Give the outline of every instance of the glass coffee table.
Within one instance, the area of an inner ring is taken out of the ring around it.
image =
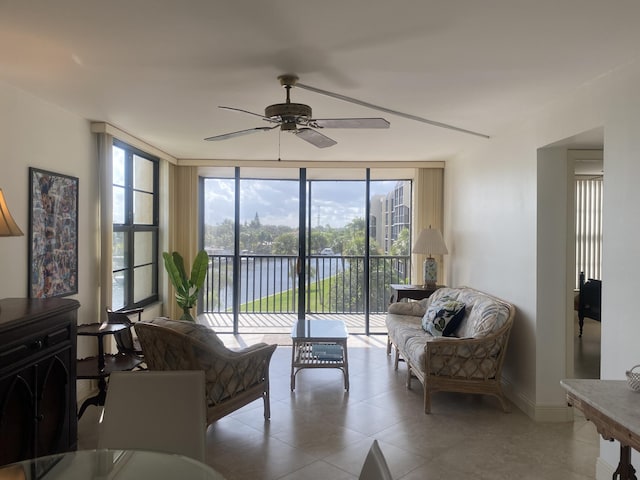
[[[348,332],[343,321],[337,320],[299,320],[293,326],[291,335],[292,341],[291,392],[295,389],[295,376],[301,370],[307,368],[333,368],[340,369],[343,373],[345,390],[349,392],[349,379],[347,346]]]

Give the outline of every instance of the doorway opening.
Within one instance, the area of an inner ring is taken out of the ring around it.
[[[602,280],[602,242],[603,182],[604,178],[603,149],[589,149],[579,150],[573,149],[568,151],[568,160],[573,166],[574,200],[573,204],[575,249],[573,284],[574,295],[573,302],[573,371],[573,378],[600,378],[601,320],[600,316]]]

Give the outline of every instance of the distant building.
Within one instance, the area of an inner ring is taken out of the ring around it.
[[[386,248],[384,243],[385,237],[384,218],[386,207],[386,195],[375,195],[371,197],[370,212],[370,237],[374,239],[378,245],[386,251]]]
[[[379,246],[383,249],[384,253],[389,253],[394,241],[398,238],[399,233],[405,228],[411,228],[411,192],[412,182],[408,180],[397,182],[393,190],[385,195],[376,195],[372,197],[370,208],[370,236],[375,239]]]

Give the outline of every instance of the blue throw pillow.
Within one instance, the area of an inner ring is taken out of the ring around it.
[[[465,311],[465,304],[451,297],[445,296],[431,303],[426,312],[422,320],[422,328],[433,336],[453,336],[454,331],[458,328],[464,317]]]

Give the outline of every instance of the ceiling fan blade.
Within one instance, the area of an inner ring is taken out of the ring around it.
[[[337,142],[330,138],[324,135],[317,131],[310,128],[301,128],[296,130],[292,130],[292,134],[293,133],[304,140],[319,148],[325,148],[330,147],[336,144]]]
[[[204,140],[209,141],[215,141],[224,140],[253,133],[260,131],[268,131],[278,127],[278,125],[271,127],[257,127],[229,133],[219,135],[205,138]]]
[[[278,122],[261,114],[256,113],[241,109],[233,107],[222,106],[218,106],[218,108],[244,113],[259,117],[260,118],[271,123],[278,123]]]
[[[309,120],[309,124],[314,127],[321,128],[375,128],[380,129],[385,128],[389,128],[390,122],[383,118],[342,118],[338,119],[315,119]]]
[[[399,116],[405,118],[443,128],[445,128],[468,134],[485,138],[490,138],[490,136],[484,134],[435,121],[430,120],[414,115],[401,112],[381,106],[376,105],[343,95],[337,93],[331,92],[307,85],[299,83],[295,86],[300,88],[354,104],[381,111]]]

